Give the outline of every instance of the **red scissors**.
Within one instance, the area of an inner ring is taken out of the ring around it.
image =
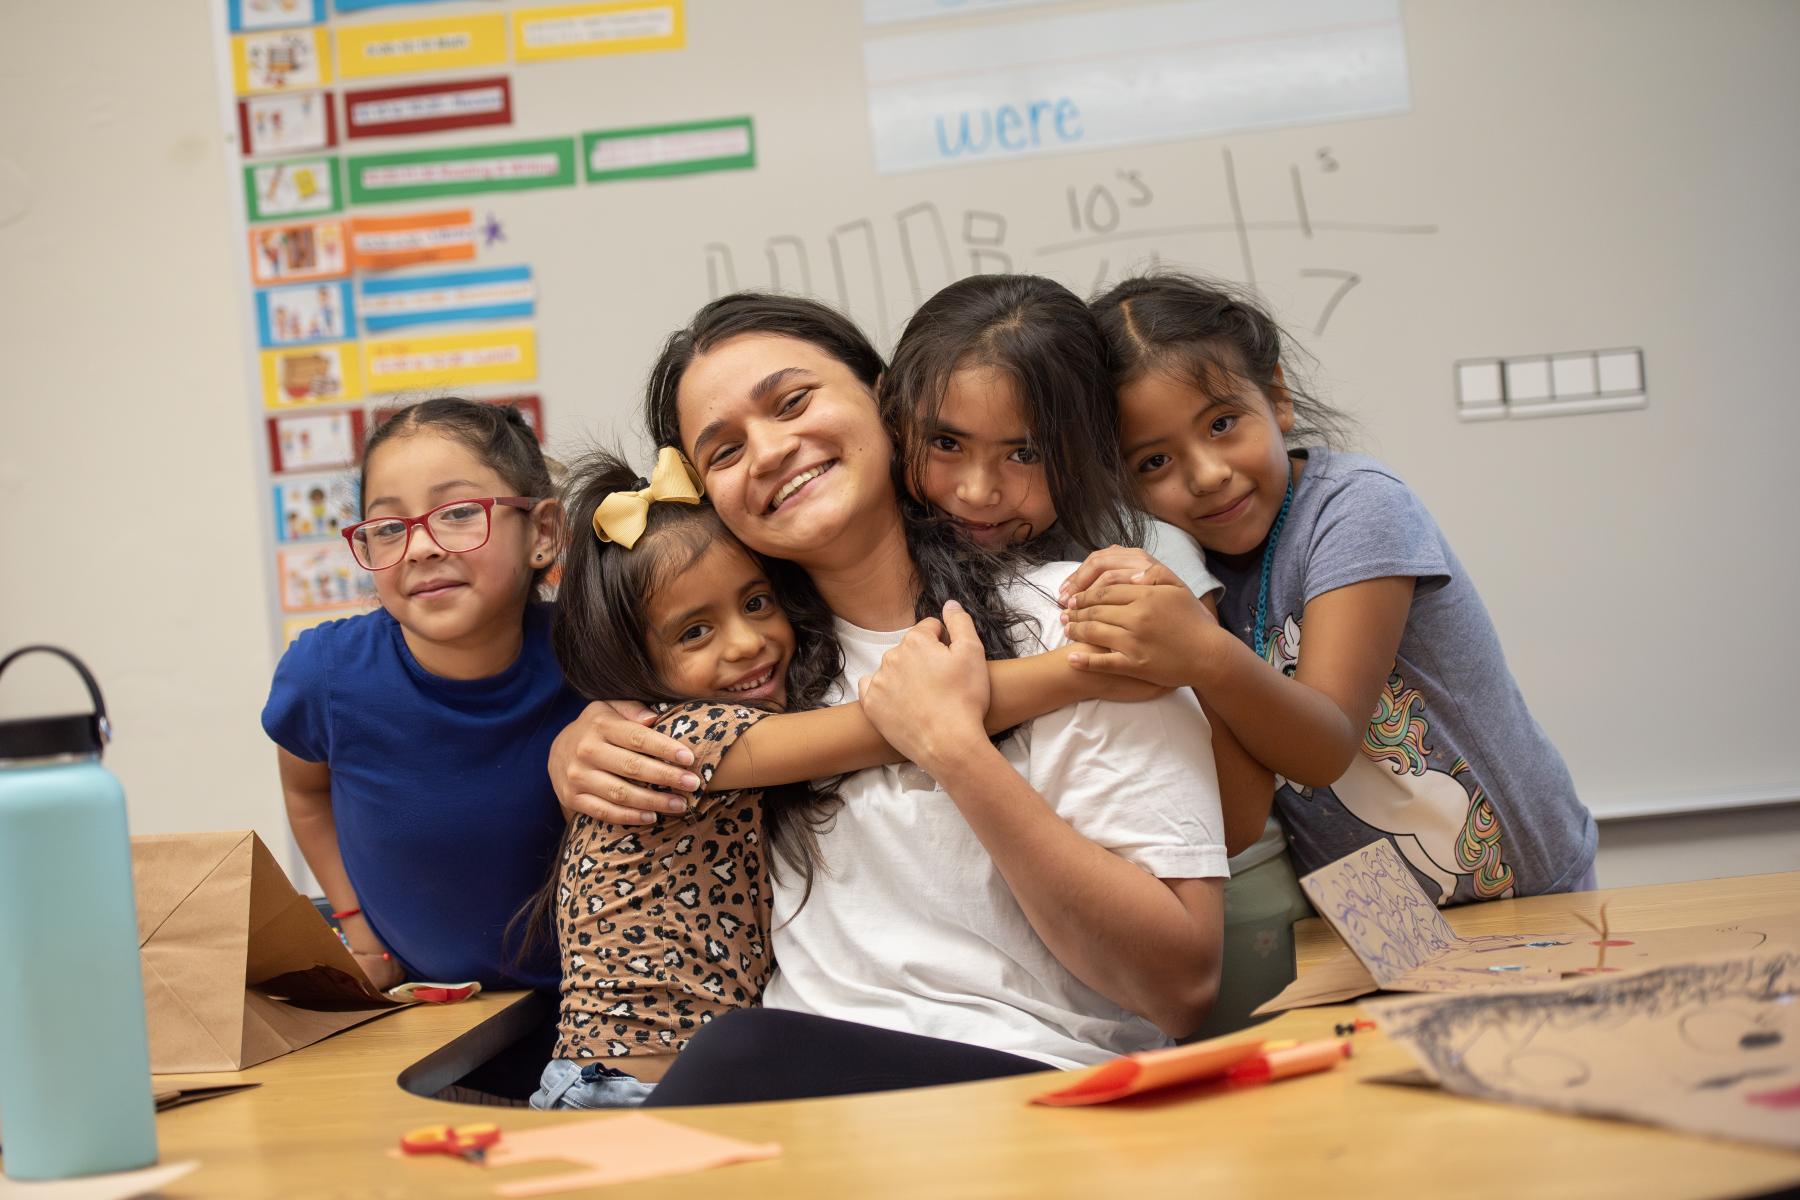
[[[442,1154],[461,1157],[471,1162],[484,1164],[487,1150],[501,1139],[501,1131],[497,1125],[490,1123],[477,1123],[455,1127],[447,1125],[436,1125],[413,1130],[403,1135],[400,1140],[400,1148],[406,1155]]]

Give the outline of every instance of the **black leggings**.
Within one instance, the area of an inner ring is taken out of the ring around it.
[[[779,1009],[734,1009],[711,1021],[694,1035],[645,1102],[647,1107],[692,1106],[832,1096],[964,1082],[1051,1070],[1045,1063],[993,1049]]]

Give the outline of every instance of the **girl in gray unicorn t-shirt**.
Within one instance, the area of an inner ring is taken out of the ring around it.
[[[1064,589],[1070,637],[1106,651],[1072,658],[1080,665],[1195,689],[1250,753],[1278,775],[1275,802],[1300,870],[1311,871],[1381,837],[1389,838],[1439,904],[1592,888],[1596,829],[1559,754],[1529,712],[1504,659],[1495,629],[1471,581],[1418,497],[1390,470],[1370,458],[1305,443],[1328,440],[1343,418],[1289,385],[1282,369],[1280,331],[1262,310],[1223,289],[1183,275],[1156,275],[1124,282],[1093,303],[1115,358],[1124,456],[1149,513],[1193,535],[1227,589],[1216,620],[1160,567],[1134,582],[1093,585],[1095,572],[1078,573]]]

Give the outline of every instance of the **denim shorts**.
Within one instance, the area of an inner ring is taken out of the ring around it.
[[[533,1109],[594,1109],[636,1107],[642,1104],[656,1085],[643,1082],[623,1071],[596,1063],[583,1065],[568,1059],[551,1060],[543,1071],[539,1089],[530,1097],[529,1104]]]

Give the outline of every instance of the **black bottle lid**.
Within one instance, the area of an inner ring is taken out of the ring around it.
[[[17,659],[32,652],[47,652],[65,659],[82,678],[93,701],[94,709],[91,713],[30,717],[0,721],[0,761],[90,755],[98,757],[111,737],[111,730],[98,684],[84,663],[67,651],[48,644],[21,647],[0,660],[0,675]]]

